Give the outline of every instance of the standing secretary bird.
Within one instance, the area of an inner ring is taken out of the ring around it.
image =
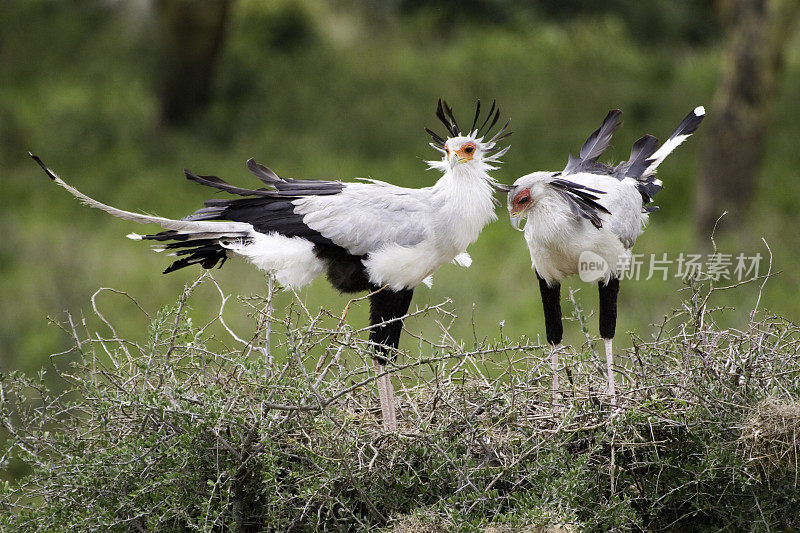
[[[508,206],[512,226],[519,230],[522,219],[527,219],[523,230],[539,285],[543,304],[547,340],[551,347],[552,382],[554,407],[558,404],[558,349],[563,333],[560,303],[560,283],[564,278],[579,273],[585,281],[599,281],[599,330],[604,342],[607,367],[608,392],[612,405],[616,405],[612,342],[615,333],[619,276],[631,257],[631,249],[647,222],[649,213],[658,208],[646,205],[662,187],[661,181],[655,178],[655,170],[672,151],[694,132],[704,118],[704,107],[697,107],[687,115],[665,143],[657,149],[658,140],[648,134],[634,143],[629,160],[611,168],[597,160],[609,145],[614,131],[620,124],[621,111],[611,110],[599,129],[592,133],[581,149],[579,159],[570,155],[566,167],[560,172],[535,172],[519,178],[508,193]],[[595,267],[587,273],[586,264]]]
[[[283,178],[251,159],[246,167],[267,186],[255,190],[236,187],[215,176],[201,176],[185,171],[188,180],[246,198],[206,200],[205,207],[178,221],[119,210],[91,199],[60,179],[32,154],[52,180],[86,204],[123,219],[145,224],[156,223],[166,231],[150,235],[129,234],[131,238],[160,242],[159,248],[179,257],[164,273],[195,264],[208,268],[223,264],[228,257],[241,257],[274,276],[285,287],[298,289],[325,272],[332,285],[343,293],[370,291],[370,340],[377,350],[374,358],[384,429],[394,432],[397,428],[391,379],[384,369],[387,360],[395,357],[404,317],[407,313],[414,289],[443,265],[452,261],[468,267],[467,246],[476,240],[484,225],[496,219],[493,193],[499,186],[487,173],[507,150],[496,144],[507,136],[507,123],[490,139],[484,140],[498,121],[500,111],[493,106],[481,127],[475,129],[480,113],[480,102],[470,131],[462,136],[449,106],[440,100],[436,114],[448,130],[444,138],[427,129],[434,141],[430,144],[444,155],[441,161],[429,162],[430,167],[440,169],[444,174],[432,187],[409,189],[374,180],[351,183]]]

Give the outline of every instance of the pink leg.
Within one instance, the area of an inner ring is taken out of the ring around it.
[[[394,392],[390,374],[386,374],[376,379],[379,395],[383,425],[384,430],[388,432],[397,432],[397,427],[396,414],[394,402]],[[377,375],[385,372],[385,367],[377,360],[373,360],[374,367]]]
[[[559,345],[551,345],[551,350],[550,354],[552,375],[552,390],[553,412],[556,413],[559,411],[560,403],[560,394],[558,370],[558,351]]]
[[[603,339],[605,347],[606,360],[607,366],[608,392],[610,401],[612,406],[617,406],[615,387],[615,379],[613,367],[613,352],[612,345],[613,339]]]

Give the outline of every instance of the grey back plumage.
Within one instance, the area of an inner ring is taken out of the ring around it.
[[[412,246],[421,242],[430,236],[432,230],[425,224],[430,221],[433,209],[429,202],[430,189],[407,189],[381,182],[347,184],[341,194],[326,196],[309,196],[295,201],[295,213],[303,215],[303,223],[354,255],[363,255],[377,250],[388,244]]]

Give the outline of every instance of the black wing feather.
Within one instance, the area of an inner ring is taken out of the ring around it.
[[[604,194],[603,191],[591,188],[563,179],[554,179],[549,182],[549,185],[557,189],[567,201],[572,213],[588,220],[597,228],[602,228],[602,220],[599,213],[611,214],[604,206],[597,202],[600,194]]]

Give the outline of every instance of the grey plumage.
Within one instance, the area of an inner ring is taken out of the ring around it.
[[[614,169],[614,176],[621,181],[627,177],[637,180],[637,188],[642,197],[644,205],[651,202],[654,195],[663,188],[659,180],[657,180],[654,173],[646,173],[652,162],[652,157],[658,145],[658,141],[653,135],[645,135],[635,142],[632,147],[631,154],[628,160],[620,163]],[[658,210],[658,206],[645,206],[644,210],[648,213]]]
[[[651,202],[655,194],[663,188],[660,181],[655,176],[655,171],[662,160],[695,131],[704,118],[705,111],[702,107],[698,107],[687,115],[662,146],[658,148],[658,139],[651,135],[646,135],[634,142],[629,159],[611,167],[596,160],[608,148],[614,132],[621,124],[621,110],[610,110],[600,127],[590,135],[581,148],[579,159],[569,154],[567,165],[561,174],[567,175],[585,172],[595,174],[612,176],[619,180],[631,178],[637,181],[637,188],[645,204]],[[644,211],[649,213],[659,209],[655,206],[645,206]]]
[[[608,112],[600,127],[590,135],[581,148],[579,158],[575,158],[572,154],[569,154],[568,162],[562,173],[565,175],[583,172],[591,172],[598,173],[607,172],[608,168],[607,166],[597,161],[598,157],[609,147],[614,132],[620,125],[621,110],[616,109]]]
[[[651,163],[650,158],[655,151],[658,144],[658,139],[651,135],[645,135],[636,141],[632,147],[631,153],[629,159],[617,165],[614,169],[614,176],[621,180],[627,177],[640,178]]]
[[[430,189],[406,189],[382,182],[347,184],[340,194],[327,196],[309,196],[294,202],[294,212],[302,216],[303,223],[352,254],[360,256],[389,244],[412,246],[421,242],[430,236],[431,228],[426,227],[425,221],[431,220],[436,208],[430,197]]]

